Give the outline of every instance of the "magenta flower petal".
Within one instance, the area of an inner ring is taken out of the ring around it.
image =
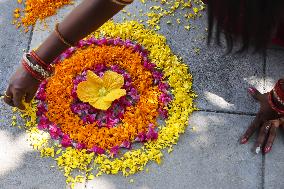
[[[81,143],[77,143],[76,145],[76,149],[80,150],[86,148],[86,145]]]
[[[124,141],[121,145],[120,147],[130,149],[131,147],[131,143],[128,141]]]
[[[70,137],[66,134],[64,134],[62,140],[61,141],[61,145],[66,148],[67,147],[71,146],[72,145],[72,141]]]
[[[119,146],[115,146],[110,149],[110,153],[112,156],[116,156],[117,155],[119,150]]]
[[[105,150],[99,147],[95,146],[89,151],[96,153],[97,154],[102,154],[106,151]]]
[[[149,127],[149,129],[146,135],[146,139],[147,141],[150,140],[156,140],[158,137],[158,132],[154,130],[154,126],[152,126],[152,123]]]

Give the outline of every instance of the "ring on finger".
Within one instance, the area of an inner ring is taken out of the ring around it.
[[[267,132],[270,128],[270,124],[268,124],[265,128],[265,129]]]
[[[12,99],[12,96],[7,95],[7,92],[5,92],[4,96],[9,99]]]

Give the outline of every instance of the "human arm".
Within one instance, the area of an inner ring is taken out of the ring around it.
[[[114,0],[115,2],[112,0],[84,0],[81,4],[74,9],[58,26],[58,30],[67,42],[74,44],[78,41],[97,29],[122,9],[125,5],[118,3],[124,1],[126,5],[132,2],[132,0]],[[21,109],[25,109],[22,103],[23,98],[25,97],[27,102],[30,102],[34,96],[39,86],[40,82],[33,77],[21,64],[12,76],[9,83],[4,99],[7,104],[17,107]],[[35,52],[45,63],[49,64],[63,52],[69,47],[58,36],[54,30],[47,38],[39,47]],[[33,58],[29,61],[36,63],[36,62]]]

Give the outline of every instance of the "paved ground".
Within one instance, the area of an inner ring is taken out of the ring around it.
[[[118,176],[103,176],[96,180],[78,185],[77,188],[98,189],[125,189],[129,188],[146,189],[156,189],[160,188],[171,189],[186,189],[191,188],[206,189],[217,188],[276,189],[284,188],[284,184],[282,180],[284,176],[284,161],[283,136],[279,133],[272,151],[268,156],[256,155],[251,152],[253,141],[244,146],[238,145],[238,140],[257,111],[258,106],[246,93],[247,86],[254,85],[261,91],[269,90],[276,79],[282,76],[280,71],[284,69],[284,52],[276,49],[270,49],[266,61],[260,55],[234,55],[224,56],[223,48],[215,47],[207,47],[204,39],[206,24],[206,15],[202,18],[197,20],[194,25],[197,28],[188,32],[181,26],[172,27],[162,22],[160,32],[166,36],[170,45],[175,53],[180,55],[189,66],[194,77],[194,89],[200,95],[196,102],[201,111],[194,113],[190,119],[190,126],[195,126],[197,131],[192,133],[189,129],[181,138],[173,153],[166,156],[161,167],[154,164],[149,165],[149,173],[143,172],[133,176],[134,182],[130,184],[128,179]],[[10,127],[11,109],[0,102],[0,189],[56,189],[67,188],[62,173],[49,166],[54,164],[53,160],[39,158],[39,154],[33,151],[25,141],[26,137],[22,130]],[[49,31],[42,31],[42,24],[37,24],[33,31],[27,34],[23,34],[18,31],[10,24],[15,1],[5,0],[0,0],[0,81],[0,95],[4,91],[7,84],[7,79],[21,58],[22,50],[36,47],[47,35]],[[51,18],[48,22],[52,27],[56,21],[65,15],[72,7],[68,7],[60,11],[56,17]],[[134,12],[141,8],[138,4],[133,4],[127,10]],[[199,55],[194,52],[194,48],[201,48]],[[122,16],[118,15],[115,20],[121,20]]]

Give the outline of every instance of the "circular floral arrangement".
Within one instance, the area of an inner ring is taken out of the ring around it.
[[[135,44],[129,40],[124,41],[120,39],[108,39],[104,38],[99,40],[93,37],[80,41],[77,47],[68,50],[55,63],[55,74],[46,81],[41,84],[38,92],[36,98],[39,102],[37,106],[37,113],[39,120],[38,128],[42,130],[48,131],[52,139],[60,140],[63,147],[67,147],[71,146],[80,149],[86,149],[97,154],[102,154],[106,151],[110,151],[111,155],[117,155],[119,148],[126,148],[130,149],[133,142],[145,142],[157,139],[158,135],[157,126],[157,121],[158,117],[166,119],[168,115],[167,106],[172,99],[169,91],[170,87],[168,83],[163,79],[163,73],[157,69],[156,65],[150,62],[147,51],[142,48],[139,44]]]
[[[192,90],[192,78],[188,71],[187,65],[183,64],[179,58],[172,53],[164,37],[136,22],[132,21],[119,24],[111,22],[107,23],[89,37],[79,42],[77,46],[69,49],[60,56],[54,63],[54,75],[46,81],[41,84],[34,102],[22,115],[26,120],[26,124],[32,145],[41,151],[41,155],[55,158],[59,167],[64,171],[68,182],[80,182],[85,177],[81,175],[74,176],[73,171],[80,170],[85,172],[89,180],[104,173],[109,174],[116,174],[121,172],[126,176],[133,174],[144,169],[148,161],[155,161],[159,164],[163,155],[162,149],[167,149],[170,154],[173,145],[178,143],[179,135],[184,132],[188,124],[189,115],[195,110],[193,100],[196,96]],[[141,142],[142,145],[134,145]]]

